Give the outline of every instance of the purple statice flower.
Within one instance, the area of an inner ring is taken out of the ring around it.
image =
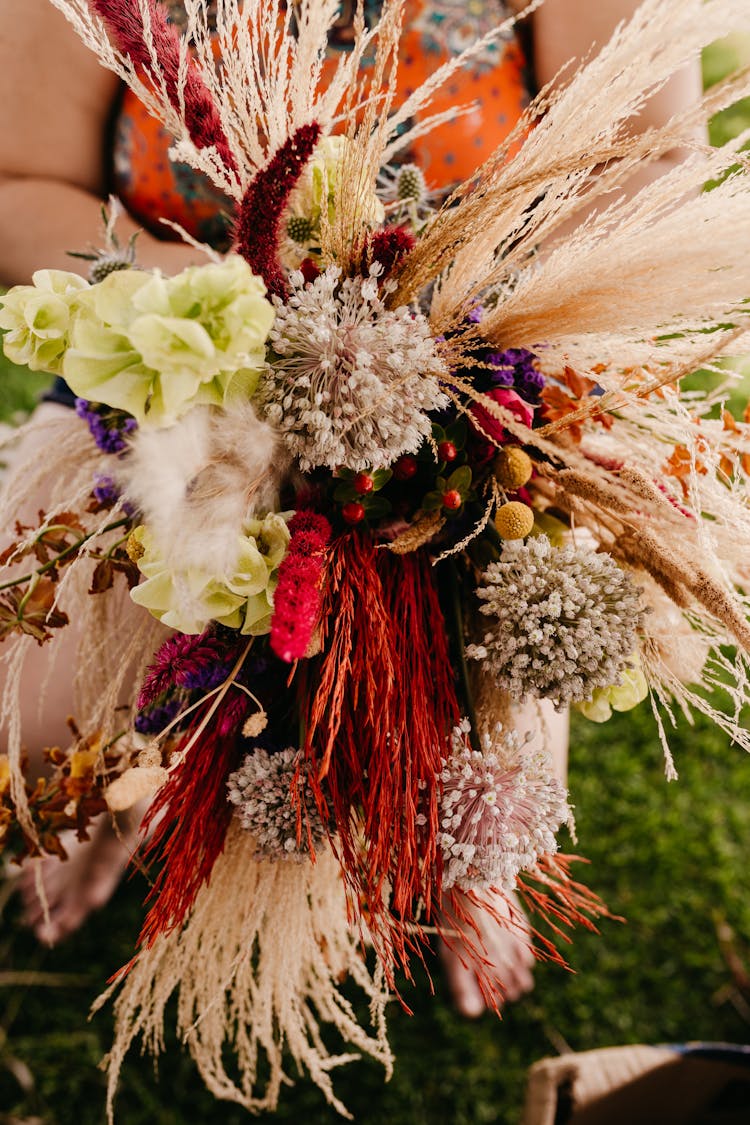
[[[137,427],[136,419],[121,411],[113,410],[107,407],[82,398],[76,398],[76,414],[85,421],[98,448],[103,452],[109,454],[118,454],[126,449],[128,435],[132,434]]]
[[[93,489],[93,494],[96,500],[101,504],[105,506],[113,506],[118,500],[120,496],[119,488],[111,477],[103,474],[95,474],[95,486]]]
[[[492,366],[491,381],[495,387],[513,387],[520,396],[532,404],[538,403],[541,391],[545,384],[545,378],[536,366],[537,355],[523,348],[511,348],[504,351],[488,353],[485,360]]]
[[[480,304],[475,304],[467,315],[466,319],[468,323],[477,324],[481,323],[484,312],[484,307]]]
[[[491,352],[485,358],[486,362],[490,365],[492,369],[490,377],[493,387],[505,387],[510,388],[514,386],[515,380],[515,369],[513,363],[508,358],[507,353],[503,352]]]
[[[97,502],[104,507],[112,507],[121,500],[120,490],[113,478],[105,474],[96,473],[94,478],[95,484],[92,493]],[[132,518],[135,514],[135,507],[126,501],[121,503],[121,508],[125,515]]]
[[[194,665],[187,664],[179,673],[176,679],[180,686],[189,691],[198,691],[204,693],[212,690],[224,681],[229,673],[231,664],[224,662],[214,662],[207,648],[205,661],[201,662],[201,651],[194,651],[193,655],[195,659]]]
[[[180,698],[174,697],[158,705],[139,712],[134,721],[134,727],[137,732],[144,735],[158,734],[167,727],[177,714],[181,705]]]

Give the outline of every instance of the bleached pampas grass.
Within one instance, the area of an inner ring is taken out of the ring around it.
[[[632,360],[626,345],[642,341],[655,325],[666,332],[676,317],[688,324],[720,307],[734,308],[748,277],[732,255],[718,285],[716,277],[703,307],[682,306],[674,275],[675,240],[686,279],[694,268],[706,282],[705,250],[729,249],[724,219],[728,198],[692,200],[703,183],[736,158],[728,149],[718,153],[697,146],[695,127],[714,109],[747,93],[750,79],[746,72],[708,94],[705,107],[696,106],[663,128],[633,136],[630,123],[647,99],[708,43],[731,29],[750,26],[750,13],[741,0],[648,0],[593,61],[589,61],[560,92],[544,90],[508,143],[489,160],[475,179],[449,200],[406,264],[393,302],[409,300],[447,271],[432,304],[433,327],[440,332],[459,326],[470,303],[490,288],[500,290],[521,270],[521,277],[508,298],[501,298],[483,322],[482,332],[492,340],[532,345],[574,338],[585,346],[589,333],[610,334],[624,365]],[[685,143],[700,149],[691,161],[626,204],[618,196],[644,164]],[[555,233],[595,202],[606,212],[554,246]],[[747,221],[748,186],[736,182],[724,188],[743,228]],[[640,304],[631,295],[643,280],[645,264],[656,271]],[[527,266],[538,244],[545,243],[545,252],[532,270]],[[593,340],[588,359],[601,341]]]
[[[226,845],[183,928],[158,938],[152,947],[141,951],[121,984],[115,983],[96,1003],[97,1009],[115,993],[116,1038],[109,1056],[108,1113],[112,1123],[115,1092],[124,1057],[137,1036],[155,1057],[163,1048],[163,1024],[167,1002],[177,994],[177,1025],[209,1090],[217,1097],[240,1104],[252,1112],[273,1111],[286,1081],[285,1054],[310,1076],[339,1114],[351,1116],[334,1092],[330,1071],[366,1053],[379,1061],[390,1076],[393,1060],[386,1040],[385,1007],[389,998],[380,967],[371,974],[366,964],[359,931],[348,923],[346,899],[339,865],[328,848],[322,846],[314,862],[269,862],[255,855],[252,837],[235,822],[229,830]],[[370,1002],[371,1032],[361,1026],[339,985],[344,974],[349,974]],[[332,1054],[323,1042],[323,1025],[333,1027],[347,1046],[341,1054]],[[238,1077],[229,1075],[227,1050],[235,1056]]]

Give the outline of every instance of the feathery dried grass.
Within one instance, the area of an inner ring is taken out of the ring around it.
[[[63,569],[56,591],[56,604],[66,611],[71,623],[46,644],[48,663],[42,682],[30,685],[24,675],[28,659],[37,644],[32,637],[13,635],[5,640],[0,658],[7,666],[0,705],[0,729],[5,731],[10,767],[11,795],[20,824],[33,841],[37,838],[28,807],[21,764],[24,751],[22,716],[26,696],[33,689],[40,715],[45,705],[48,686],[56,674],[64,674],[71,682],[70,712],[78,717],[85,734],[100,731],[106,741],[122,721],[116,709],[135,704],[136,686],[156,648],[168,631],[133,604],[122,581],[103,594],[89,595],[93,564],[86,551]],[[48,526],[62,510],[79,512],[91,493],[95,473],[106,471],[106,460],[90,439],[84,423],[70,410],[29,422],[22,432],[20,445],[0,499],[0,526],[10,527],[18,517],[35,525],[38,505],[43,502]],[[87,548],[109,546],[118,532],[102,535],[101,530],[113,517],[111,511],[92,520],[88,527],[94,533]],[[4,580],[10,580],[18,565],[11,561],[3,571]],[[39,534],[38,527],[27,533],[29,541]],[[26,573],[28,560],[19,564]],[[43,443],[44,457],[38,456]]]
[[[385,1008],[388,998],[379,968],[371,976],[365,962],[357,930],[348,923],[345,893],[339,866],[329,849],[321,850],[314,863],[272,862],[255,856],[253,839],[236,824],[230,828],[225,848],[183,929],[160,937],[151,948],[140,952],[122,985],[114,984],[97,1002],[97,1008],[120,988],[115,1004],[116,1038],[109,1057],[108,1114],[113,1121],[113,1103],[121,1064],[136,1036],[156,1056],[163,1048],[163,1019],[170,996],[178,994],[178,1026],[206,1084],[216,1097],[235,1102],[254,1112],[274,1110],[286,1077],[284,1056],[287,1051],[298,1066],[308,1072],[333,1108],[346,1117],[351,1116],[335,1094],[329,1071],[366,1053],[378,1060],[390,1076],[392,1059],[386,1038]],[[370,1000],[372,1032],[361,1027],[339,987],[343,974],[349,974]],[[323,1042],[322,1024],[330,1024],[356,1051],[333,1055]],[[227,1070],[227,1047],[235,1054],[239,1076],[235,1080]]]

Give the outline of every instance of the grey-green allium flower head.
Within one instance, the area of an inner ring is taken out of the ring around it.
[[[485,670],[493,675],[499,687],[516,699],[526,696],[551,699],[558,707],[591,699],[595,689],[619,684],[624,670],[633,656],[644,611],[640,605],[640,590],[609,555],[576,545],[554,548],[545,536],[522,542],[509,542],[504,546],[500,559],[487,567],[477,591],[481,613],[490,618],[482,643],[468,646],[466,655],[484,663]]]

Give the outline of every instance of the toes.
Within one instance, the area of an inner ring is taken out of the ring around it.
[[[59,875],[63,874],[58,861],[48,861],[36,859],[25,865],[19,880],[19,889],[24,907],[23,923],[31,928],[35,928],[58,903],[64,892]],[[54,863],[54,868],[50,868],[50,863]],[[41,863],[41,870],[37,866]]]
[[[473,970],[462,963],[457,953],[441,941],[440,948],[441,956],[444,966],[449,987],[456,1009],[465,1017],[475,1019],[482,1015],[486,1009],[486,1005]]]

